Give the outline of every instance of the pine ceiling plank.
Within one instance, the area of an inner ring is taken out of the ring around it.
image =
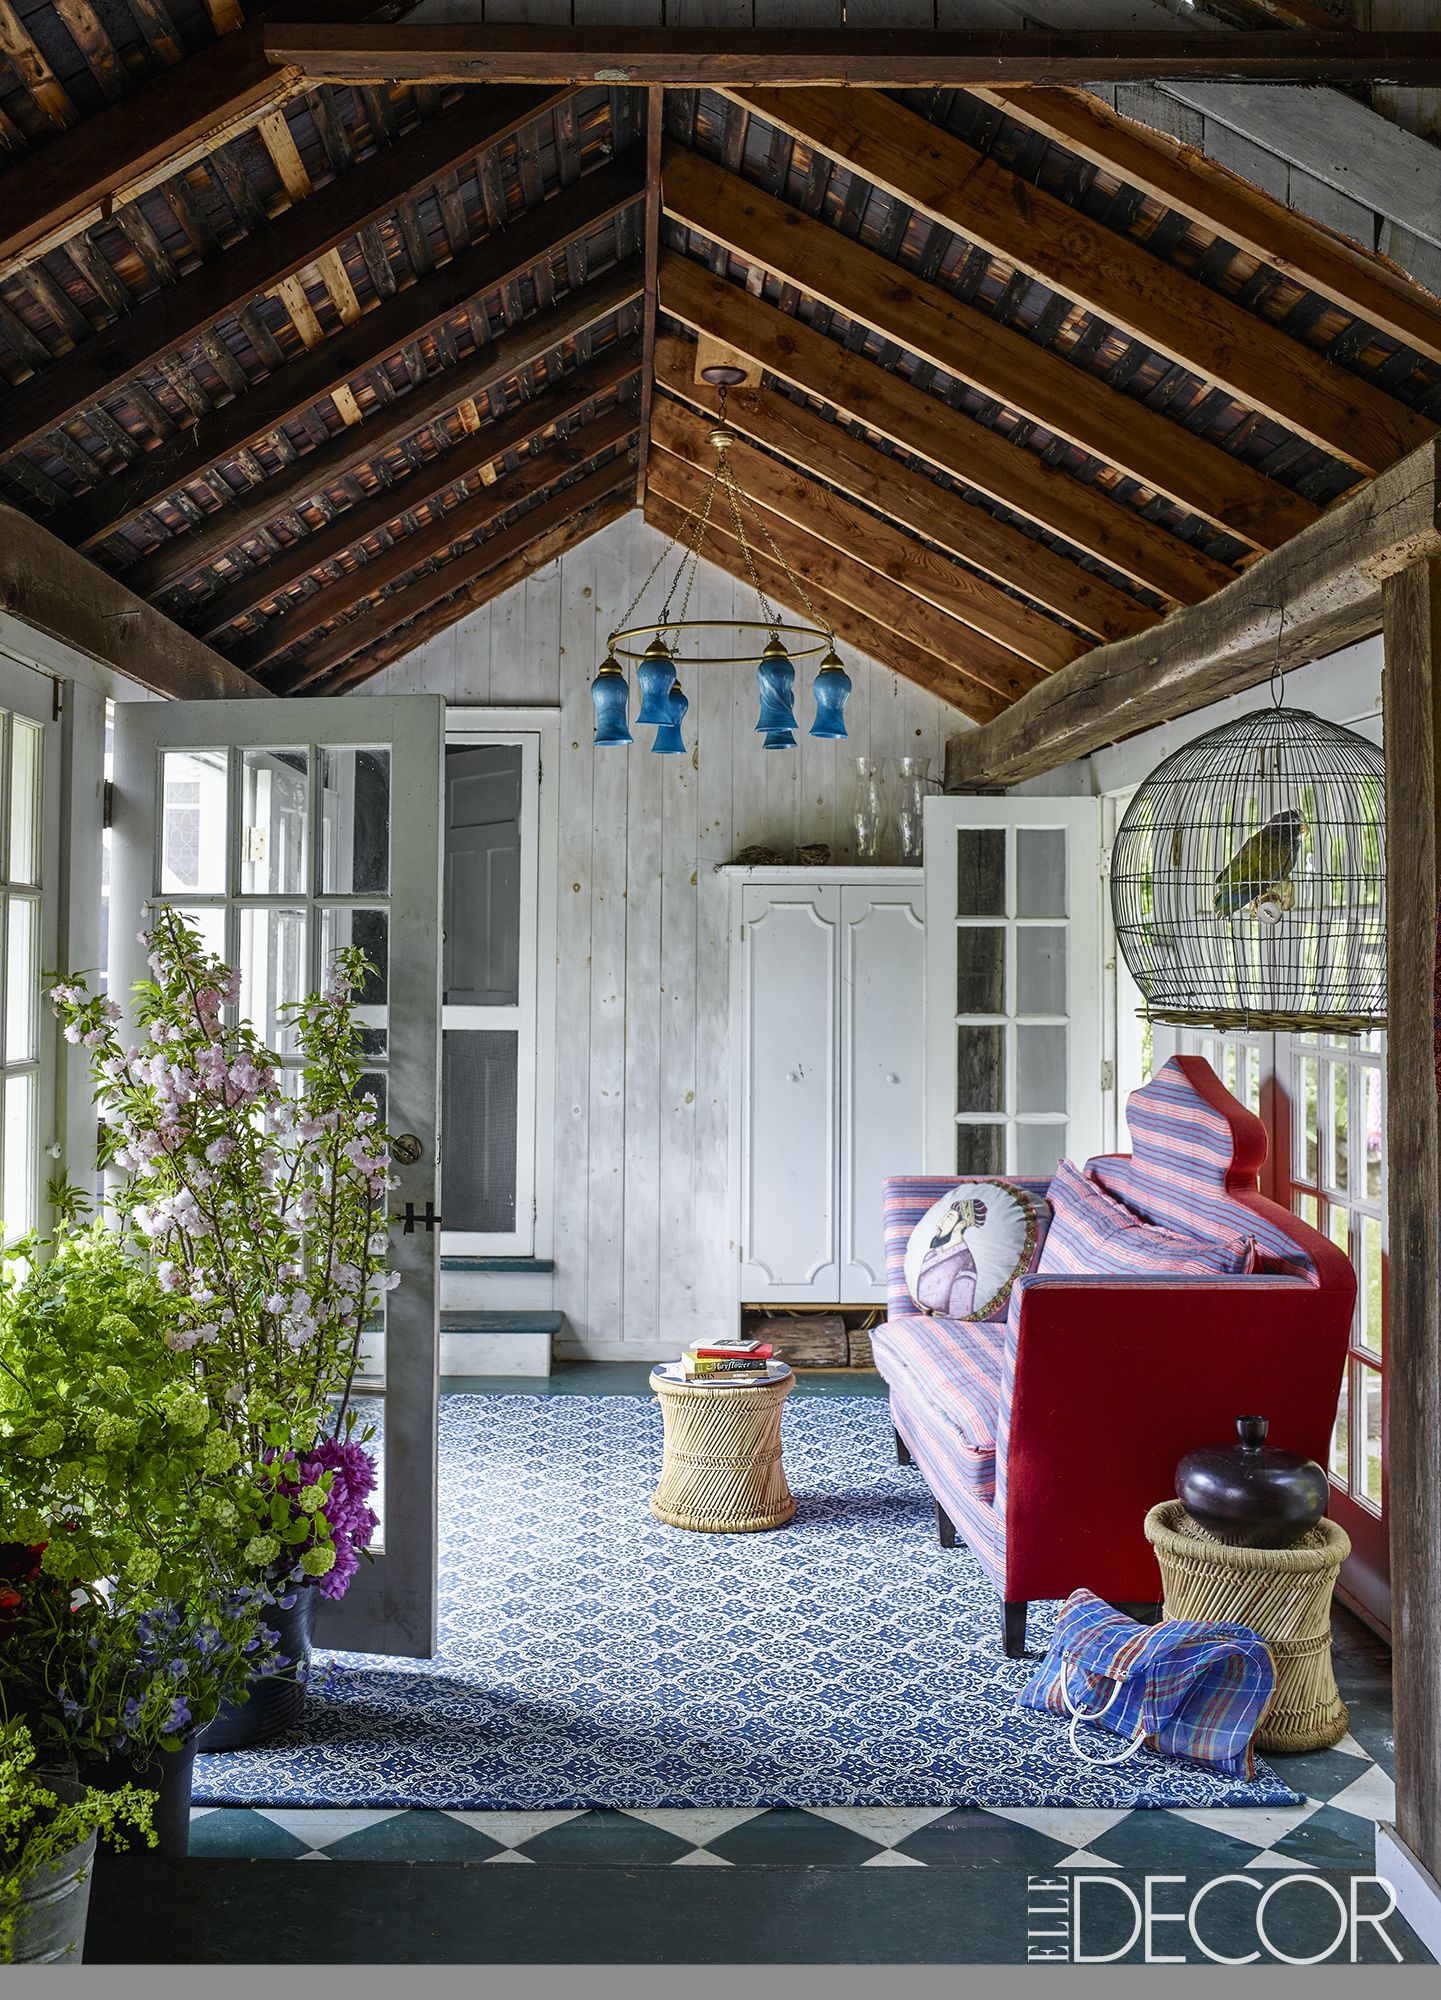
[[[367,313],[352,327],[344,328],[214,412],[203,429],[187,429],[145,455],[135,466],[74,500],[52,526],[76,546],[93,543],[200,474],[207,467],[260,440],[456,312],[470,298],[481,297],[557,252],[569,239],[593,233],[642,196],[642,181],[631,165],[617,163],[600,168],[515,221],[502,235],[489,238]]]
[[[807,591],[838,641],[945,701],[976,722],[985,722],[1005,712],[1005,700],[990,687],[972,680],[957,668],[948,668],[923,649],[911,645],[892,630],[821,590],[811,579]],[[756,557],[756,569],[771,601],[808,623],[811,614],[778,564]],[[686,531],[687,509],[668,499],[652,484],[644,504],[645,520],[660,532],[675,539]],[[751,587],[747,563],[734,537],[718,531],[709,537],[706,558],[744,587]]]
[[[1051,673],[1089,649],[1088,641],[929,546],[818,482],[808,471],[797,470],[738,440],[727,453],[741,492],[760,507],[806,532],[823,536],[831,545],[1044,673]],[[709,474],[717,456],[709,441],[714,422],[670,400],[657,402],[652,411],[652,440]],[[755,531],[755,522],[745,521],[748,535]]]
[[[40,110],[56,128],[63,130],[76,124],[79,114],[70,96],[56,78],[52,68],[30,35],[9,0],[0,0],[0,52],[9,62],[22,86],[27,90]]]
[[[259,136],[275,168],[285,192],[292,204],[303,201],[312,192],[312,183],[295,142],[283,110],[276,110],[262,117],[257,128]]]
[[[395,583],[469,536],[481,535],[499,516],[555,484],[564,473],[629,440],[636,432],[636,415],[629,409],[619,408],[523,461],[514,472],[434,516],[425,527],[397,535],[389,547],[355,565],[229,648],[228,656],[248,671],[255,671],[365,599]],[[412,479],[390,494],[389,521],[420,504],[423,498]]]
[[[194,528],[165,542],[127,573],[127,581],[141,594],[153,597],[248,540],[267,524],[434,423],[443,421],[461,398],[482,396],[635,302],[642,293],[641,265],[635,259],[564,299],[548,313],[536,315],[507,330],[466,359],[373,413],[358,430],[344,432],[298,456],[294,463],[237,504],[219,509]]]
[[[52,0],[55,13],[69,33],[101,91],[109,101],[114,102],[129,94],[129,78],[103,25],[89,0]]]
[[[209,599],[187,623],[208,637],[301,579],[335,561],[365,538],[380,531],[402,511],[425,505],[456,481],[472,475],[495,482],[493,462],[513,450],[523,450],[552,427],[578,416],[595,398],[614,393],[636,374],[640,364],[638,347],[631,343],[608,350],[596,361],[559,379],[554,386],[489,424],[475,423],[464,442],[426,462],[419,472],[342,511],[326,527],[302,535],[268,564],[251,570]],[[583,430],[565,445],[572,455],[585,438]]]
[[[864,564],[849,551],[776,515],[765,520],[772,541],[808,592],[813,584],[934,657],[944,668],[958,667],[1008,704],[1046,678],[1037,668]],[[703,498],[707,475],[689,460],[675,456],[653,439],[649,476],[651,488],[680,506],[695,507]],[[746,538],[784,568],[750,521],[746,523]]]
[[[806,405],[771,390],[739,388],[730,390],[725,411],[732,427],[854,499],[861,500],[895,522],[1102,639],[1121,637],[1156,623],[1158,614],[1012,525],[1000,520],[892,456],[880,451]],[[695,344],[665,335],[657,344],[657,380],[715,417],[721,408],[717,391],[694,379]]]
[[[634,471],[624,456],[582,479],[460,556],[419,578],[327,635],[269,684],[272,692],[288,694],[324,676],[356,652],[385,637],[396,623],[430,607],[515,556],[549,530],[567,524],[589,507],[622,492],[628,509],[633,503]]]
[[[731,93],[765,121],[836,159],[897,201],[955,232],[1238,399],[1369,475],[1434,434],[1427,420],[1318,352],[1157,256],[879,92],[762,89]]]
[[[1087,93],[1061,90],[1001,91],[978,86],[972,94],[1145,193],[1356,316],[1430,360],[1441,361],[1441,302],[1379,256],[1372,256],[1182,142],[1124,118]]]
[[[158,354],[195,337],[199,331],[324,258],[362,228],[387,216],[403,196],[430,184],[437,173],[503,141],[553,100],[553,93],[518,91],[492,93],[485,106],[461,105],[402,137],[391,149],[373,155],[226,252],[150,298],[49,369],[19,398],[0,400],[0,455],[25,446],[146,367]]]
[[[115,205],[133,200],[162,180],[194,163],[296,93],[302,84],[297,72],[272,65],[265,56],[260,22],[173,66],[49,144],[0,171],[0,277],[27,257],[43,254],[76,230],[101,220]],[[1,26],[7,0],[0,0]]]
[[[1173,602],[1197,602],[1231,579],[1233,571],[1109,496],[1103,487],[1084,483],[942,401],[680,255],[672,251],[661,262],[662,311],[704,334],[708,331],[779,378],[835,407],[839,412]]]
[[[789,280],[799,289],[1105,461],[1187,510],[1260,547],[1275,547],[1316,518],[1318,509],[1215,446],[986,315],[680,146],[670,145],[663,161],[663,200],[668,213],[752,265]]]
[[[633,497],[626,491],[619,491],[537,536],[525,548],[452,596],[422,612],[368,649],[311,692],[319,694],[341,693],[364,681],[522,581],[634,509]]]

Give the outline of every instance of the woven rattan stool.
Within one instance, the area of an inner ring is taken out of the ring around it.
[[[780,1527],[792,1518],[796,1504],[787,1484],[781,1453],[781,1423],[784,1401],[795,1382],[790,1369],[772,1381],[745,1386],[697,1385],[653,1374],[651,1380],[660,1400],[664,1424],[664,1454],[661,1478],[649,1505],[658,1519],[674,1527],[717,1533],[753,1532]]]
[[[1191,1517],[1178,1500],[1153,1506],[1145,1517],[1145,1534],[1155,1549],[1163,1580],[1165,1618],[1238,1622],[1251,1628],[1268,1644],[1277,1670],[1277,1688],[1255,1739],[1261,1752],[1291,1754],[1329,1747],[1339,1741],[1348,1727],[1348,1711],[1336,1687],[1331,1656],[1331,1603],[1337,1573],[1350,1551],[1349,1537],[1334,1523],[1325,1519],[1289,1549],[1240,1548],[1219,1541]]]

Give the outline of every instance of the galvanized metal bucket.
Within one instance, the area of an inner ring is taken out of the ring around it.
[[[86,1841],[32,1872],[22,1884],[13,1939],[14,1964],[82,1963],[96,1841],[93,1831]]]

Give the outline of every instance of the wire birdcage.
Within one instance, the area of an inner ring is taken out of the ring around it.
[[[1119,944],[1153,1022],[1258,1030],[1306,1029],[1353,1034],[1386,1025],[1384,766],[1380,750],[1360,735],[1307,712],[1277,705],[1212,730],[1163,762],[1140,786],[1122,820],[1110,860],[1112,905]]]

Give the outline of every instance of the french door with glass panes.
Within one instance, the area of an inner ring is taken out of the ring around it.
[[[320,986],[335,949],[358,944],[376,969],[356,998],[367,1063],[366,1087],[390,1132],[398,1188],[389,1198],[391,1268],[401,1275],[369,1334],[356,1398],[380,1466],[375,1551],[338,1605],[324,1602],[317,1627],[322,1644],[421,1657],[434,1651],[436,1612],[436,1423],[438,1390],[440,810],[444,704],[437,696],[122,704],[115,720],[111,987],[122,1005],[147,968],[138,935],[146,903],[169,902],[196,922],[210,947],[241,970],[239,1010],[292,1074],[299,1062],[286,1008]]]
[[[1390,1630],[1391,1602],[1387,1530],[1386,1367],[1387,1222],[1386,1217],[1385,1036],[1378,1031],[1355,1036],[1184,1032],[1181,1048],[1204,1056],[1235,1095],[1261,1116],[1272,1139],[1262,1191],[1321,1231],[1347,1253],[1357,1273],[1358,1293],[1350,1347],[1330,1453],[1331,1514],[1348,1533],[1353,1552],[1342,1572],[1341,1591],[1378,1625]]]
[[[56,1077],[56,1023],[42,992],[42,974],[56,966],[60,724],[55,718],[54,681],[19,662],[0,654],[0,1221],[6,1246],[52,1220],[45,1186],[60,1155]]]

